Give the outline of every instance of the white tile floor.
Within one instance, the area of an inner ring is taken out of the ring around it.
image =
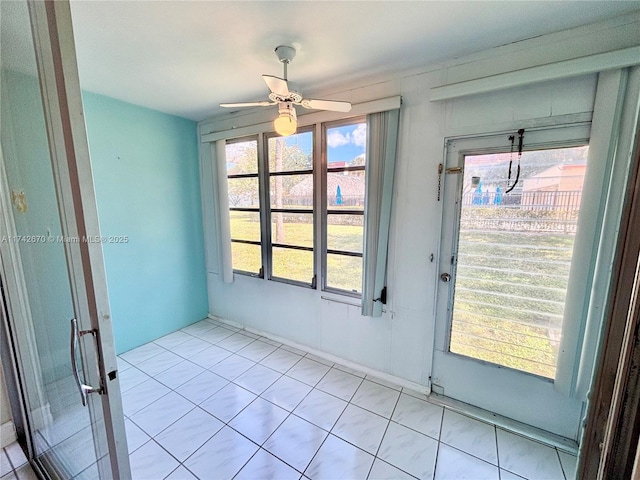
[[[26,458],[21,448],[16,441],[15,442],[0,450],[0,480],[37,480],[37,477],[28,463]]]
[[[424,396],[319,358],[296,349],[210,320],[205,320],[124,354],[119,359],[123,401],[133,478],[138,480],[181,479],[359,479],[492,479],[569,480],[575,476],[576,457],[428,402]]]

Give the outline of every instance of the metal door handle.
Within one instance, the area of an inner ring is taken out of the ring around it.
[[[447,283],[450,281],[451,277],[452,276],[448,273],[442,273],[440,276],[441,280],[446,283]]]
[[[95,335],[95,330],[89,330],[79,331],[78,328],[77,321],[74,317],[71,321],[71,333],[70,346],[72,370],[75,381],[81,396],[81,401],[83,406],[87,406],[87,395],[91,393],[102,393],[102,388],[95,388],[81,381],[76,362],[76,347],[78,339],[85,334],[90,334]]]

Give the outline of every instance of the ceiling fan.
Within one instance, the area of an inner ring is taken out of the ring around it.
[[[278,105],[279,114],[274,123],[274,127],[277,133],[284,136],[294,134],[297,128],[297,117],[294,105],[299,105],[307,109],[324,110],[342,112],[348,112],[352,109],[350,102],[312,99],[306,99],[298,92],[289,89],[287,77],[287,67],[296,55],[296,50],[290,46],[283,45],[275,48],[275,52],[279,60],[284,65],[284,78],[268,75],[261,75],[270,90],[268,97],[270,101],[263,101],[239,103],[223,103],[219,106],[229,108],[267,106]]]

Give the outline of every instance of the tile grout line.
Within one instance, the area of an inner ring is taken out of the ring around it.
[[[559,463],[565,480],[569,480],[567,474],[567,472],[565,472],[565,468],[562,462],[559,452],[557,448],[554,448]]]
[[[327,432],[327,434],[320,445],[317,449],[305,468],[302,472],[303,477],[304,476],[307,470],[320,451],[322,447],[325,443],[331,434],[330,432]]]
[[[391,423],[391,420],[394,414],[400,399],[400,395],[399,394],[397,398],[388,420],[385,430],[382,436],[379,444],[374,455],[374,460],[369,470],[367,477],[368,478],[370,477],[372,469],[373,469],[373,465],[378,457],[379,452],[389,427]],[[366,380],[363,378],[363,382],[361,384]],[[374,413],[376,412],[371,412]],[[387,417],[382,417],[385,418]]]
[[[6,450],[6,447],[2,447],[2,452],[5,456],[8,462],[11,469],[11,470],[3,475],[3,477],[7,476],[10,474],[16,475],[15,476],[17,480],[19,478],[17,474],[16,468],[14,467],[13,462],[11,458]]]
[[[435,479],[435,475],[437,470],[439,453],[440,453],[440,448],[442,441],[442,431],[444,424],[444,418],[445,410],[443,407],[442,414],[442,415],[440,419],[440,427],[438,435],[436,451],[436,456],[433,469],[433,476]]]
[[[331,434],[331,430],[335,427],[335,425],[340,417],[338,417],[332,426],[328,431],[325,429],[299,416],[294,413],[295,409],[297,409],[314,390],[330,395],[338,399],[343,400],[333,395],[328,392],[325,392],[317,388],[317,385],[321,383],[322,381],[329,373],[334,367],[325,365],[319,362],[316,362],[322,365],[327,366],[329,368],[321,378],[316,382],[315,386],[313,386],[294,378],[287,375],[286,374],[298,364],[303,358],[307,358],[305,354],[305,356],[303,356],[284,373],[280,376],[286,376],[289,378],[304,384],[311,387],[311,389],[292,409],[285,418],[278,426],[260,446],[259,444],[259,448],[264,450],[295,470],[296,471],[301,473],[301,476],[303,476],[309,466],[313,461],[324,444]],[[309,461],[302,472],[288,463],[283,459],[279,457],[262,446],[274,435],[277,430],[291,416],[294,416],[299,419],[303,421],[307,422],[315,427],[325,431],[328,433]],[[289,350],[283,349],[293,354],[298,355],[297,353],[288,351]],[[315,362],[313,359],[309,358],[307,359]],[[263,398],[263,400],[268,401],[270,400]],[[347,406],[349,403],[347,401]],[[344,411],[343,411],[340,416],[341,416]],[[262,398],[260,395],[259,398]],[[355,393],[351,396],[355,395]]]
[[[251,461],[260,450],[264,450],[268,454],[273,456],[298,472],[297,468],[290,465],[285,461],[265,448],[263,446],[288,419],[293,415],[297,418],[307,422],[317,428],[324,430],[327,434],[307,464],[302,472],[303,476],[311,464],[318,455],[320,450],[326,442],[331,434],[357,449],[366,453],[370,453],[354,444],[332,433],[341,417],[350,405],[360,408],[378,417],[383,418],[387,421],[384,432],[373,456],[373,461],[369,469],[367,477],[370,477],[374,465],[377,460],[392,466],[403,472],[405,471],[379,457],[382,444],[388,432],[391,422],[393,422],[419,434],[429,437],[429,435],[397,422],[392,419],[395,414],[403,394],[436,406],[442,407],[442,405],[432,403],[427,399],[405,393],[403,388],[397,390],[383,383],[376,382],[376,377],[367,378],[367,375],[362,376],[343,370],[334,362],[328,365],[309,356],[312,353],[297,349],[295,352],[285,348],[285,343],[278,346],[268,342],[262,342],[259,336],[255,338],[243,334],[242,330],[236,331],[227,328],[230,334],[214,343],[210,341],[189,332],[180,331],[185,334],[198,339],[229,352],[229,356],[222,360],[207,368],[194,362],[190,363],[204,369],[202,372],[187,380],[175,388],[178,388],[197,377],[205,372],[209,372],[222,378],[226,381],[224,388],[231,383],[236,387],[251,393],[255,398],[234,415],[228,422],[223,421],[224,426],[228,426],[232,431],[245,438],[259,448],[247,459],[239,470],[234,474],[237,475]],[[286,409],[287,414],[266,439],[260,444],[247,437],[241,432],[232,427],[230,423],[240,415],[259,398],[268,402],[275,407],[282,408],[279,405],[261,396],[283,377],[286,377],[301,383],[310,389],[302,398],[299,402],[292,406],[290,411]],[[344,402],[345,406],[328,430],[312,422],[301,417],[294,412],[315,390]],[[383,416],[366,408],[352,402],[357,393],[366,380],[381,387],[390,389],[397,393],[397,397],[389,418]],[[352,375],[360,379],[354,390],[347,399],[325,390],[318,387],[334,369],[342,373]],[[235,382],[243,375],[257,365],[259,365],[278,374],[278,377],[274,380],[258,394],[257,394]],[[204,411],[209,415],[219,420],[216,416],[207,411],[202,409],[201,404],[221,390],[219,389],[199,403],[195,403],[182,395],[173,388],[166,385],[158,381],[155,377],[178,365],[173,365],[152,376],[140,369],[138,365],[146,361],[150,361],[156,356],[162,354],[162,352],[155,354],[141,362],[136,364],[128,362],[124,357],[120,359],[151,379],[153,379],[171,392],[175,392],[183,398],[190,402],[193,406],[190,410],[166,427],[158,434],[154,436],[148,435],[144,429],[141,429],[145,434],[165,451],[166,451],[155,439],[155,437],[179,421],[186,415],[198,408]],[[291,371],[300,363],[303,358],[328,368],[316,383],[310,384],[301,381],[289,375]],[[251,367],[242,372],[231,380],[219,375],[212,369],[221,362],[234,355],[252,363]],[[289,367],[283,372],[262,364],[263,361],[278,351],[282,351],[296,355],[300,357]],[[256,341],[260,341],[266,345],[270,345],[276,347],[266,355],[257,360],[245,356],[239,352],[255,344]],[[235,351],[229,350],[223,346],[219,345],[219,343],[236,334],[243,335],[252,341]],[[436,455],[432,475],[435,475],[438,465],[438,458],[442,441],[442,437],[444,417],[444,412],[448,409],[444,406],[440,420],[440,427],[437,440]],[[493,427],[497,458],[498,475],[501,478],[500,452],[497,435],[497,425],[488,423]],[[190,361],[190,359],[174,352],[170,349],[152,341],[153,344],[183,359],[177,363],[182,363],[182,361]],[[560,464],[565,480],[568,478],[557,448],[555,448],[557,460]],[[185,461],[189,458],[220,431],[218,430],[195,450]],[[491,464],[485,460],[455,447],[450,447],[478,459],[486,463]],[[139,409],[134,414],[145,408],[169,394],[167,393],[159,398]],[[203,333],[225,327],[217,325]],[[183,462],[178,461],[179,465],[169,475],[179,469],[180,465],[184,466]],[[190,338],[174,346],[177,347],[181,344],[190,341]],[[139,426],[129,417],[124,417],[129,419],[134,425]],[[464,415],[473,419],[478,420],[468,415]],[[173,454],[167,453],[173,458]],[[206,347],[203,351],[211,347]],[[148,441],[142,444],[146,445]]]
[[[498,471],[499,479],[503,478],[502,477],[500,462],[500,452],[498,438],[497,429],[495,425],[493,425],[494,434],[495,438],[496,452]]]
[[[225,422],[225,425],[232,429],[234,431],[246,438],[253,443],[257,445],[258,445],[258,451],[261,449],[263,449],[268,453],[272,455],[287,465],[292,468],[296,471],[300,471],[294,467],[286,462],[285,460],[277,456],[268,450],[262,447],[269,439],[270,438],[274,435],[277,430],[290,416],[295,415],[293,414],[293,410],[299,406],[308,396],[315,388],[314,386],[311,386],[311,389],[300,402],[298,402],[283,420],[278,426],[265,440],[261,445],[259,445],[255,442],[240,432],[239,432],[228,424],[248,407],[248,405],[246,406],[231,419],[230,419],[228,423]],[[282,349],[292,354],[300,356],[301,358],[299,359],[290,367],[283,373],[281,373],[279,378],[273,382],[270,386],[284,376],[286,376],[286,372],[287,373],[299,363],[306,355],[305,356],[301,356],[294,352],[291,352],[285,349]],[[236,473],[236,476],[239,471],[240,471],[247,465],[250,460],[250,458]],[[261,395],[256,395],[256,398],[260,398],[266,401],[270,401],[268,399],[264,399]],[[271,402],[268,402],[280,408],[283,408],[276,405]],[[289,377],[287,378],[291,378],[294,380],[298,381],[300,380],[294,379],[292,378],[294,377]],[[251,458],[253,458],[257,452],[257,450],[254,454]],[[323,374],[323,377],[317,382],[319,383],[324,376]],[[304,475],[304,471],[303,472],[302,470],[301,475]],[[278,347],[274,352],[278,349],[282,348],[280,347]],[[262,392],[263,393],[270,387],[269,387]],[[249,405],[255,401],[255,399],[249,404]],[[229,383],[233,383],[233,381],[229,381]],[[266,368],[270,368],[263,365],[261,366],[264,366]],[[298,418],[301,418],[296,415],[295,416]],[[309,422],[311,424],[318,427],[310,422]],[[308,467],[305,467],[305,471],[306,469]],[[257,361],[256,364],[259,364]],[[238,386],[241,388],[244,388],[242,387]],[[215,415],[214,415],[215,419],[216,418]],[[305,421],[307,420],[301,419]],[[201,444],[200,449],[202,446]],[[309,465],[311,462],[310,460]],[[305,382],[300,382],[303,383]],[[309,384],[304,384],[307,385]],[[218,433],[217,431],[216,434]],[[317,455],[317,450],[316,453]]]

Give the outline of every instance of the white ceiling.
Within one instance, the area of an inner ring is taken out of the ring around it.
[[[339,90],[350,83],[401,69],[417,67],[520,40],[594,22],[640,9],[640,1],[446,1],[87,1],[73,1],[72,10],[81,83],[85,89],[146,107],[196,120],[222,113],[219,102],[266,100],[267,90],[260,76],[264,73],[281,76],[282,68],[272,50],[279,44],[295,44],[299,53],[290,67],[289,78],[305,93],[323,90]]]

